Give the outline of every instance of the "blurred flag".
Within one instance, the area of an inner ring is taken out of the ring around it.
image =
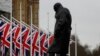
[[[52,34],[50,34],[49,41],[49,46],[52,45],[52,44],[54,40],[54,35]]]
[[[0,18],[0,36],[2,44],[2,48],[1,46],[2,50],[1,49],[2,53],[2,56],[6,56],[6,55],[8,51],[9,46],[10,48],[10,24],[11,23],[7,22],[8,21],[2,18]]]
[[[2,56],[7,56],[5,54],[7,53],[9,48],[10,48],[10,35],[11,33],[12,35],[13,41],[13,46],[12,44],[13,48],[12,46],[13,51],[12,49],[13,53],[13,56],[19,56],[20,50],[20,38],[22,38],[22,47],[23,47],[22,51],[24,56],[28,56],[30,53],[31,41],[32,41],[32,56],[39,56],[39,52],[41,56],[47,56],[47,52],[48,46],[50,46],[52,43],[54,39],[54,35],[53,34],[49,34],[49,35],[43,31],[42,31],[36,27],[34,26],[32,26],[32,33],[31,32],[30,29],[31,26],[28,25],[23,22],[21,22],[22,24],[20,27],[20,22],[13,18],[12,20],[13,24],[12,22],[12,28],[11,27],[10,21],[9,21],[5,19],[0,18],[0,37],[1,41],[0,45],[2,52]],[[31,40],[31,34],[32,34],[32,38]],[[12,29],[12,33],[11,32],[11,28]]]
[[[12,33],[13,39],[13,56],[18,56],[20,49],[20,35],[21,33],[20,22],[13,18],[12,21],[15,26],[16,26],[15,29],[15,31],[14,29]]]
[[[48,44],[46,42],[47,38],[47,34],[45,32],[41,31],[40,34],[41,39],[40,44],[40,46],[41,56],[47,56],[47,54]]]
[[[23,52],[24,56],[28,56],[29,55],[30,47],[30,26],[29,26],[24,23],[23,24],[23,25],[25,29],[23,33],[22,34],[22,38],[23,42],[22,40],[23,48]],[[23,27],[22,28],[23,30]]]
[[[39,31],[37,29],[33,35],[32,44],[32,56],[39,56],[39,41],[38,43]]]

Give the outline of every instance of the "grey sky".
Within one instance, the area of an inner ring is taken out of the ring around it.
[[[13,0],[0,0],[0,10],[8,12],[11,12],[12,6],[11,7],[12,3],[11,1]]]
[[[70,11],[72,15],[72,22],[73,20],[72,25],[72,34],[76,33],[75,32],[75,24],[77,24],[77,34],[80,40],[80,41],[83,45],[86,44],[87,44],[92,48],[96,47],[96,45],[100,44],[100,0],[40,0],[40,15],[39,13],[40,17],[39,16],[40,20],[40,28],[41,28],[47,31],[48,25],[48,17],[49,19],[49,31],[53,32],[54,28],[55,20],[54,16],[53,5],[57,2],[61,2],[65,8],[66,6]],[[49,12],[49,16],[48,14]]]

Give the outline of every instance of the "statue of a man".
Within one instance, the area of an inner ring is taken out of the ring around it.
[[[54,41],[52,45],[50,46],[48,50],[49,56],[55,56],[53,55],[57,54],[61,56],[66,56],[67,53],[68,55],[69,42],[70,40],[71,28],[72,30],[71,26],[72,20],[70,12],[67,8],[65,8],[60,4],[62,3],[56,3],[54,6],[55,16],[56,20],[54,34]]]

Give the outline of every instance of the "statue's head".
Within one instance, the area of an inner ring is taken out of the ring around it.
[[[62,3],[56,3],[54,6],[54,10],[56,13],[59,9],[60,8],[64,7],[60,4]]]

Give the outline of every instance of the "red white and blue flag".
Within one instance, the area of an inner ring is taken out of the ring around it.
[[[20,43],[22,46],[22,50],[23,56],[27,56],[30,54],[31,44],[32,41],[32,56],[39,56],[39,55],[43,56],[47,56],[47,50],[49,45],[51,45],[54,39],[54,35],[53,34],[49,34],[49,35],[43,31],[42,31],[38,28],[37,28],[34,26],[32,26],[32,32],[31,31],[31,26],[28,25],[22,22],[21,21],[21,25],[20,26],[20,22],[13,18],[12,22],[12,26],[9,20],[8,22],[6,19],[4,19],[0,18],[0,37],[1,43],[0,41],[0,46],[2,49],[1,48],[2,54],[2,56],[7,56],[5,54],[9,51],[10,47],[10,38],[12,33],[13,44],[12,42],[12,48],[13,56],[19,56],[20,52]],[[22,38],[22,45],[20,42],[20,38]],[[31,34],[32,34],[32,38],[31,39]],[[11,30],[12,28],[12,32]]]
[[[2,50],[2,56],[5,56],[7,53],[10,46],[10,23],[5,20],[6,19],[0,18],[0,36],[2,45],[1,49],[2,48],[1,52]]]
[[[12,49],[13,52],[13,56],[18,56],[20,49],[19,51],[20,47],[20,37],[21,31],[20,24],[16,19],[15,21],[14,17],[12,21],[15,26],[15,28],[12,33],[13,43],[13,48],[12,46],[13,50]]]
[[[41,39],[40,44],[40,49],[41,53],[40,51],[41,55],[42,56],[47,56],[48,43],[46,43],[48,35],[43,31],[41,31],[40,34]]]

